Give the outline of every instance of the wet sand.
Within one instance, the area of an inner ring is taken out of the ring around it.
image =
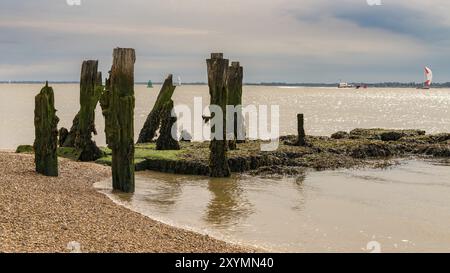
[[[115,204],[110,199],[93,188],[93,183],[101,181],[110,177],[110,168],[88,163],[81,163],[68,160],[60,159],[60,176],[56,178],[45,177],[35,173],[32,155],[21,155],[8,152],[0,152],[0,252],[69,252],[68,244],[75,241],[80,244],[82,252],[248,252],[253,250],[249,248],[236,246],[199,234],[171,227]]]

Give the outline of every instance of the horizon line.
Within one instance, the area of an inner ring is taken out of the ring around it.
[[[329,83],[325,82],[287,82],[269,81],[266,82],[244,82],[243,85],[265,85],[274,86],[278,85],[283,86],[306,86],[321,85],[325,86],[332,85],[336,85],[340,82],[333,82]],[[347,82],[350,84],[378,85],[394,84],[397,85],[419,85],[424,83],[422,82],[406,82],[389,81],[385,82]],[[34,80],[10,80],[12,81],[4,80],[0,80],[0,84],[13,84],[17,83],[26,84],[38,84],[47,82],[48,81]],[[61,80],[55,80],[53,81],[49,80],[48,83],[59,84],[79,84],[81,81]],[[181,83],[184,85],[207,85],[207,82],[199,81],[194,81],[192,82],[187,82]],[[435,82],[431,85],[450,85],[450,81],[445,82]],[[142,81],[136,81],[135,84],[138,85],[143,85],[148,84],[148,82]],[[163,82],[151,82],[154,84],[163,84]]]

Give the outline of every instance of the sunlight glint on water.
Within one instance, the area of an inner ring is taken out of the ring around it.
[[[299,112],[305,114],[307,133],[313,135],[329,135],[340,130],[349,130],[359,127],[407,128],[424,129],[429,133],[450,132],[450,89],[417,90],[413,89],[360,89],[314,88],[285,88],[258,86],[244,86],[243,99],[244,105],[250,104],[261,105],[280,105],[280,134],[294,134],[296,130],[296,116]],[[0,112],[1,120],[0,149],[12,149],[21,144],[32,144],[34,135],[33,120],[34,97],[43,86],[34,84],[0,84]],[[59,126],[70,128],[73,119],[79,109],[79,86],[75,84],[54,84],[57,113],[61,120]],[[156,99],[160,86],[149,89],[142,85],[136,85],[135,133],[136,139],[142,126]],[[192,107],[194,95],[202,97],[205,107],[209,100],[208,86],[186,86],[177,87],[174,96],[175,104],[185,104]],[[104,130],[104,121],[98,106],[96,117],[96,124],[99,135],[94,137],[99,145],[105,145]]]

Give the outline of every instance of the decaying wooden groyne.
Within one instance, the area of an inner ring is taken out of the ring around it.
[[[343,168],[366,167],[384,167],[393,164],[399,159],[418,158],[429,158],[441,160],[450,160],[450,134],[436,134],[428,135],[420,130],[355,129],[350,132],[335,134],[331,137],[321,136],[305,136],[306,145],[302,146],[298,145],[298,135],[282,136],[280,140],[280,146],[276,151],[268,152],[261,151],[260,146],[262,142],[249,140],[239,145],[239,149],[228,152],[228,165],[231,172],[240,173],[248,173],[254,175],[296,175],[310,169],[318,171]],[[180,142],[180,151],[157,151],[154,144],[141,144],[136,146],[137,154],[136,170],[151,170],[171,173],[203,175],[209,175],[209,142]],[[107,156],[97,162],[103,164],[111,164]]]
[[[239,62],[232,62],[230,67],[228,67],[227,86],[227,105],[234,108],[235,112],[229,114],[228,118],[231,118],[233,123],[231,127],[232,130],[227,135],[229,139],[228,142],[228,147],[231,151],[237,149],[237,143],[241,143],[245,141],[245,130],[243,120],[242,110],[243,72],[243,68]]]
[[[140,133],[136,146],[134,142],[134,65],[136,58],[134,49],[126,48],[115,48],[113,54],[113,63],[104,87],[102,83],[102,75],[98,68],[98,61],[93,60],[83,61],[80,80],[80,110],[74,118],[71,129],[60,128],[58,141],[57,119],[53,91],[47,84],[35,98],[35,130],[36,134],[34,146],[19,146],[17,152],[35,152],[36,171],[45,175],[58,176],[58,166],[57,155],[83,161],[91,161],[112,166],[113,178],[113,188],[125,192],[134,192],[134,171],[151,170],[173,173],[203,175],[215,177],[229,177],[232,172],[241,173],[246,172],[255,175],[297,175],[307,169],[319,170],[365,166],[379,167],[389,165],[394,159],[414,157],[437,158],[448,160],[450,156],[450,134],[427,135],[424,131],[416,130],[356,129],[349,132],[340,131],[328,137],[307,136],[305,129],[305,115],[299,114],[293,118],[292,125],[297,127],[297,135],[280,137],[280,145],[276,151],[261,151],[260,146],[263,141],[245,139],[245,129],[242,115],[243,69],[239,62],[230,62],[220,53],[212,53],[210,58],[206,60],[211,110],[211,141],[201,142],[180,142],[173,129],[178,119],[173,115],[174,102],[172,98],[176,88],[172,75],[168,75]],[[95,126],[95,110],[99,102],[104,116],[107,148],[99,148],[92,139],[92,135],[97,133]],[[222,111],[223,116],[216,116],[214,108]],[[232,124],[228,123],[231,114]]]
[[[66,155],[73,159],[83,161],[94,161],[106,155],[92,139],[92,134],[97,134],[95,127],[95,110],[100,99],[103,114],[105,118],[105,132],[108,146],[111,150],[113,181],[113,188],[125,192],[134,192],[134,186],[134,109],[135,105],[134,90],[134,76],[135,50],[130,48],[115,48],[113,54],[113,63],[109,78],[106,82],[106,87],[102,86],[102,73],[98,71],[98,61],[90,60],[83,62],[81,71],[80,84],[80,109],[75,117],[70,131],[64,128],[59,129],[59,142],[57,126],[58,120],[56,114],[53,89],[47,84],[35,98],[35,129],[36,133],[34,147],[25,149],[35,151],[36,171],[45,175],[54,176],[58,175],[57,147],[58,143]],[[74,148],[69,151],[65,148]]]
[[[58,176],[57,142],[57,126],[59,119],[56,114],[54,95],[53,89],[46,84],[35,98],[34,124],[35,126],[35,140],[34,145],[36,170],[37,172],[47,176]]]
[[[101,72],[98,72],[98,61],[94,60],[87,60],[82,63],[80,82],[80,109],[73,121],[73,124],[69,132],[66,128],[61,128],[59,131],[59,145],[63,147],[72,147],[78,149],[79,161],[94,161],[103,156],[101,151],[92,139],[92,134],[96,135],[97,133],[95,126],[95,110],[103,91],[101,76]]]
[[[226,177],[230,176],[230,170],[228,164],[227,154],[226,127],[226,122],[227,88],[228,66],[229,62],[226,58],[225,60],[222,53],[212,53],[210,59],[207,59],[207,64],[208,82],[210,98],[210,106],[218,106],[222,111],[222,120],[217,120],[216,124],[211,124],[210,160],[209,158],[210,175],[213,177]],[[212,121],[215,118],[215,114],[212,110]]]
[[[157,132],[161,125],[161,121],[163,118],[163,111],[166,106],[166,104],[171,103],[174,92],[176,88],[173,84],[173,75],[169,74],[162,86],[155,103],[144,124],[143,128],[141,129],[137,143],[145,143],[152,142],[155,137]]]
[[[113,54],[113,64],[110,73],[109,79],[107,80],[106,89],[101,98],[101,105],[105,121],[105,132],[108,146],[112,151],[112,159],[113,189],[125,192],[134,192],[135,186],[134,144],[134,109],[135,105],[134,88],[134,66],[136,58],[134,49],[128,48],[115,48]]]

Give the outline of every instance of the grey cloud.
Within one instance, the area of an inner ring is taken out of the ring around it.
[[[132,0],[124,1],[102,0],[84,0],[81,7],[68,7],[64,0],[2,0],[0,4],[0,49],[2,53],[0,65],[0,71],[10,71],[4,77],[0,72],[0,80],[19,79],[34,79],[77,80],[81,61],[90,58],[99,59],[103,71],[107,71],[110,65],[112,49],[117,46],[135,47],[137,51],[136,76],[137,80],[162,79],[167,72],[182,73],[184,81],[206,81],[205,59],[211,51],[222,51],[231,59],[238,59],[246,66],[246,81],[332,82],[344,77],[350,81],[371,81],[390,80],[409,81],[417,78],[425,61],[434,64],[439,70],[450,69],[450,65],[441,60],[448,59],[447,40],[449,32],[445,24],[439,22],[440,17],[410,9],[398,4],[377,8],[365,6],[365,0],[327,1],[320,0],[308,1],[281,0],[277,1],[261,0],[229,1],[173,0]],[[2,65],[15,66],[14,70],[2,69]],[[350,30],[338,22],[354,25]],[[40,68],[34,72],[26,66]],[[373,31],[377,37],[367,36]],[[389,44],[382,50],[376,48]],[[25,68],[20,74],[20,66]]]

